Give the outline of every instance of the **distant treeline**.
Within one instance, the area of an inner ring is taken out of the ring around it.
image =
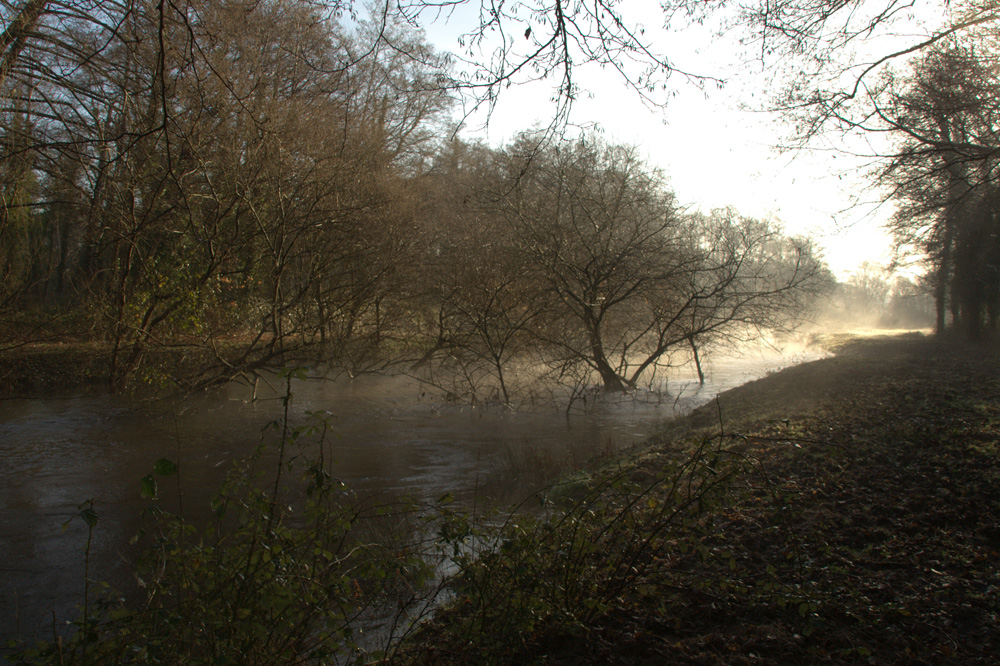
[[[915,278],[898,275],[888,267],[869,262],[864,262],[844,280],[838,283],[832,292],[828,307],[819,318],[820,322],[829,326],[845,325],[884,328],[933,328],[935,324],[935,307],[932,278],[927,276]]]

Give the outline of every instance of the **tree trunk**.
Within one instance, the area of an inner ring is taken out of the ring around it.
[[[614,370],[605,363],[603,366],[598,367],[598,371],[601,377],[604,387],[604,391],[611,393],[615,392],[622,393],[626,392],[627,386]]]
[[[935,332],[939,336],[944,334],[946,327],[947,297],[951,271],[951,257],[953,237],[952,224],[946,220],[940,253],[940,259],[936,276],[934,293],[936,312]]]
[[[627,389],[626,384],[610,364],[603,353],[603,349],[599,341],[592,344],[592,361],[601,378],[605,392],[617,392],[624,393]]]
[[[705,381],[705,377],[700,360],[698,349],[693,337],[687,339],[688,340],[692,350],[700,385],[704,385]]]
[[[4,82],[7,75],[13,67],[37,22],[45,12],[49,0],[30,0],[10,22],[7,29],[0,33],[0,87]]]
[[[603,344],[599,333],[596,318],[589,314],[585,319],[590,339],[591,355],[593,366],[599,374],[606,392],[619,392],[624,393],[627,389],[626,384],[609,362],[603,350]]]

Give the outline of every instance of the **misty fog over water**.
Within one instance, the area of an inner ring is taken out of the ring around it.
[[[160,457],[178,461],[185,513],[194,517],[207,514],[210,499],[234,461],[247,457],[260,442],[274,442],[274,432],[262,434],[262,428],[281,415],[281,397],[262,388],[255,403],[247,386],[235,384],[178,402],[134,404],[118,396],[60,397],[0,403],[0,454],[8,463],[0,474],[0,504],[6,512],[0,547],[5,556],[0,568],[0,631],[4,639],[47,632],[54,613],[59,622],[72,618],[83,588],[85,527],[80,519],[63,524],[79,512],[78,505],[92,498],[99,517],[91,560],[93,580],[107,579],[122,587],[129,585],[130,539],[138,529],[140,512],[148,503],[140,498],[140,480]],[[429,502],[448,492],[466,504],[489,495],[511,503],[555,480],[558,474],[584,466],[590,459],[638,444],[656,432],[658,423],[712,399],[717,393],[786,366],[821,356],[820,352],[779,353],[770,351],[739,358],[709,357],[707,384],[699,387],[693,367],[679,368],[671,378],[668,395],[639,394],[600,402],[570,416],[551,406],[530,411],[443,403],[410,377],[363,376],[353,379],[295,381],[290,420],[304,423],[308,411],[330,412],[333,435],[328,440],[334,475],[358,495],[410,496]],[[162,482],[161,494],[168,503],[177,495],[172,480]]]

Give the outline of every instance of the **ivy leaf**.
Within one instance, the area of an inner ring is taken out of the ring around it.
[[[163,476],[171,476],[177,473],[178,469],[177,465],[171,461],[165,458],[159,458],[154,465],[154,473]]]
[[[97,525],[98,519],[98,513],[91,507],[89,506],[82,510],[80,514],[88,528],[93,528]]]
[[[153,474],[148,474],[141,479],[141,491],[140,491],[142,498],[146,499],[155,500],[157,497],[157,485]]]

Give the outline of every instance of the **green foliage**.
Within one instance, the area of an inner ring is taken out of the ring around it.
[[[141,481],[142,496],[152,501],[143,516],[143,527],[134,540],[144,547],[135,569],[141,597],[127,602],[104,586],[88,587],[80,618],[73,623],[74,632],[67,638],[21,650],[11,658],[18,664],[244,664],[323,663],[358,652],[361,620],[388,619],[428,580],[428,566],[408,545],[412,532],[400,532],[413,508],[403,503],[373,505],[360,502],[330,475],[328,454],[323,451],[328,426],[321,414],[314,414],[306,424],[296,426],[280,421],[279,466],[300,473],[289,482],[275,485],[256,470],[264,465],[270,450],[262,444],[249,461],[235,465],[212,502],[212,518],[198,522],[164,509],[158,499],[157,479],[179,477],[181,466],[161,458]],[[81,505],[81,516],[92,536],[98,520],[91,501]]]

